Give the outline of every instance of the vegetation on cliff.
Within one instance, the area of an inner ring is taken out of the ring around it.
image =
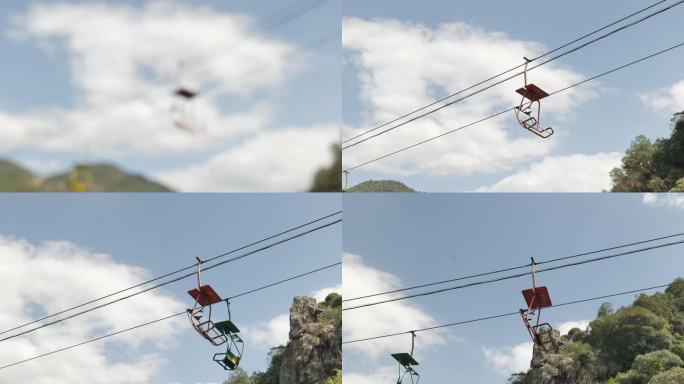
[[[684,192],[684,112],[673,115],[673,129],[670,138],[660,138],[653,142],[642,135],[635,137],[622,160],[621,167],[613,169],[610,174],[613,183],[612,192]]]
[[[341,384],[341,339],[342,317],[342,297],[336,293],[331,293],[321,303],[316,303],[313,298],[301,297],[295,298],[291,309],[289,341],[286,346],[279,346],[272,348],[269,354],[268,368],[262,372],[254,372],[250,375],[242,369],[235,370],[224,384]]]
[[[536,350],[531,369],[527,372],[513,375],[508,382],[515,384],[588,384],[598,383],[613,384],[669,384],[684,383],[684,307],[684,279],[680,279],[674,281],[664,292],[651,295],[642,294],[635,299],[632,305],[614,311],[608,303],[603,304],[599,309],[597,317],[586,330],[575,328],[562,337],[562,346],[557,354],[541,354]]]

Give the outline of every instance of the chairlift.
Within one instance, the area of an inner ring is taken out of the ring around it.
[[[239,335],[239,329],[231,320],[230,304],[228,300],[225,301],[228,307],[228,320],[217,322],[215,326],[219,333],[225,336],[228,340],[227,349],[225,353],[218,353],[214,355],[213,360],[226,370],[233,370],[237,368],[242,358],[244,347],[244,342]]]
[[[80,164],[75,166],[72,170],[69,175],[69,188],[71,192],[87,192],[91,190],[93,182],[92,170],[90,166],[84,164]]]
[[[400,384],[404,383],[404,379],[409,378],[411,384],[418,384],[420,376],[416,370],[412,367],[420,364],[413,358],[413,355],[416,335],[414,331],[411,331],[412,338],[411,353],[396,353],[391,355],[399,364],[399,372],[396,384]]]
[[[217,346],[225,344],[228,340],[228,336],[217,328],[212,319],[212,305],[216,304],[224,300],[219,295],[210,285],[201,285],[201,271],[202,261],[197,257],[197,287],[187,292],[194,300],[194,304],[192,308],[187,310],[188,317],[194,329],[203,337],[209,341],[212,345]]]
[[[195,100],[199,94],[198,92],[182,85],[181,86],[180,75],[185,65],[182,61],[178,65],[179,76],[177,80],[178,85],[176,89],[173,93],[173,103],[170,112],[173,123],[175,127],[190,133],[196,133],[200,130],[197,125],[197,115],[196,111]]]
[[[553,306],[546,286],[536,287],[535,270],[536,261],[531,257],[532,279],[532,288],[523,290],[522,293],[527,305],[527,309],[519,309],[524,323],[535,345],[545,352],[551,352],[556,350],[558,346],[556,341],[553,338],[553,329],[549,323],[541,323],[541,309]],[[531,325],[534,321],[535,325]]]
[[[554,134],[554,130],[550,127],[543,129],[540,128],[541,123],[540,119],[541,107],[540,100],[549,96],[549,94],[533,83],[527,83],[527,70],[530,59],[524,57],[525,62],[524,75],[524,86],[515,91],[521,95],[521,100],[518,106],[515,107],[515,114],[519,124],[524,128],[542,138],[547,138]]]

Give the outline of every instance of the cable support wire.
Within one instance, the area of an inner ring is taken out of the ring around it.
[[[521,315],[519,311],[511,312],[468,320],[456,322],[419,329],[375,336],[347,341],[343,341],[342,344],[347,344],[360,342],[397,336],[407,334],[433,330],[443,328],[472,323],[488,320],[516,315],[517,316]],[[552,305],[550,308],[566,306],[613,297],[629,294],[642,292],[657,289],[666,288],[675,284],[684,283],[684,281],[677,281],[672,283],[645,288],[621,292],[605,295]]]
[[[459,277],[402,288],[355,297],[342,300],[343,302],[347,302],[400,292],[437,285],[479,277],[502,273],[520,269],[526,269],[530,267],[530,263],[527,264],[480,273]],[[541,265],[580,257],[628,247],[676,237],[683,236],[684,232],[658,237],[609,247],[597,250],[575,254],[568,256],[560,257],[547,260],[536,261],[535,265]]]
[[[70,319],[130,298],[141,294],[196,275],[195,271],[161,283],[145,289],[87,309],[76,313],[41,325],[0,339],[0,342],[33,332],[40,329],[57,324]],[[236,257],[216,263],[207,267],[203,267],[203,271],[209,270],[274,247],[281,244],[309,234],[316,231],[332,226],[342,221],[342,218],[337,220],[323,224],[308,230],[253,250]]]
[[[343,172],[348,172],[407,150],[464,129],[509,112],[516,108],[512,107],[471,123],[459,127],[416,143],[376,158],[357,165],[343,170]],[[604,72],[550,93],[549,96],[554,95],[583,84],[623,69],[641,62],[671,51],[684,45],[683,42],[635,60],[628,63]],[[430,112],[413,118],[408,122],[414,121],[433,112]],[[442,109],[456,102],[455,101],[438,108]],[[437,110],[432,111],[436,112]]]
[[[195,264],[163,275],[106,295],[66,309],[60,311],[31,321],[7,330],[1,331],[0,335],[4,334],[47,319],[51,318],[96,302],[116,295],[162,279],[188,270],[193,270],[197,267]],[[239,247],[205,260],[204,262],[210,262],[240,251],[250,247],[286,234],[337,215],[341,214],[341,210],[322,217],[280,232],[262,239]]]
[[[66,347],[32,357],[9,364],[0,367],[0,369],[4,369],[54,354],[74,348],[97,341],[114,336],[137,329],[173,318],[181,315],[185,315],[186,311],[177,313],[158,319],[144,323],[125,329],[108,334]],[[232,299],[259,291],[263,289],[315,273],[342,264],[339,262],[288,278],[257,288],[226,298],[227,299]]]
[[[342,141],[343,144],[365,135],[376,130],[384,127],[416,113],[438,104],[458,95],[525,66],[525,63],[523,63],[452,94],[440,99],[420,108],[366,131],[349,138]],[[673,4],[643,17],[580,45],[543,62],[529,68],[528,71],[536,68],[558,59],[564,56],[577,51],[614,34],[644,21],[650,18],[665,12],[684,2],[684,0],[680,0]],[[461,101],[508,81],[524,73],[525,72],[519,72],[515,74],[456,100],[450,102],[431,111],[389,128],[379,133],[354,143],[342,147],[343,150],[356,145],[433,113]],[[571,45],[645,11],[665,2],[666,1],[660,1],[649,6],[620,19],[594,31],[545,53],[530,60],[528,63],[536,61]]]
[[[461,289],[474,286],[483,285],[530,275],[533,273],[531,272],[520,273],[466,284],[444,288],[431,291],[418,293],[410,295],[398,297],[375,302],[361,304],[354,306],[341,309],[344,311],[379,305],[418,297],[422,297],[444,292]],[[633,254],[680,244],[684,243],[684,239],[679,241],[672,242],[623,252],[570,263],[536,270],[537,274],[550,271],[606,260]]]

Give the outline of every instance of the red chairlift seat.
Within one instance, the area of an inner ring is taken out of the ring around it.
[[[187,292],[191,297],[197,301],[197,303],[204,307],[221,302],[222,300],[218,293],[209,285],[204,285],[200,287],[193,289]]]
[[[557,344],[553,337],[553,329],[549,323],[540,323],[541,313],[541,309],[553,306],[548,290],[546,286],[536,286],[535,271],[536,261],[531,257],[532,277],[532,288],[521,291],[527,305],[527,309],[520,309],[520,313],[523,321],[535,345],[542,350],[546,352],[551,352],[557,350]],[[535,324],[530,323],[535,316],[536,318]]]
[[[549,94],[534,84],[530,83],[523,87],[516,90],[517,93],[531,101],[538,101],[544,98],[549,96]]]
[[[533,288],[523,290],[522,293],[524,297],[529,309],[531,310],[549,307],[551,307],[552,303],[548,291],[547,287],[543,286],[539,287]]]
[[[178,88],[174,93],[174,95],[187,99],[191,99],[197,96],[198,94],[197,92],[189,90],[190,89],[184,88]]]
[[[212,319],[212,305],[223,301],[210,285],[204,285],[188,291],[189,295],[195,299],[195,304],[192,309],[187,310],[188,316],[195,330],[213,345],[218,346],[224,344],[228,341],[228,337],[218,329]],[[209,310],[205,320],[203,320],[205,307]]]
[[[524,81],[524,86],[515,91],[522,96],[519,105],[515,107],[515,114],[519,124],[524,128],[542,138],[547,138],[554,134],[554,130],[550,127],[543,129],[540,126],[541,105],[540,100],[549,96],[548,93],[536,85],[531,83],[527,84],[527,69],[528,65],[531,60],[525,58]]]

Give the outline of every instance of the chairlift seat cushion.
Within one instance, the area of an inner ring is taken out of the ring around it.
[[[550,307],[552,306],[552,304],[548,290],[546,286],[542,286],[535,289],[530,288],[522,291],[522,293],[529,308],[532,309],[536,309]]]
[[[197,94],[197,93],[184,88],[179,88],[173,93],[177,96],[182,97],[187,99],[191,99],[195,97]]]
[[[419,364],[410,354],[406,353],[398,353],[394,354],[391,354],[392,357],[399,362],[399,364],[405,367],[409,367],[413,365],[419,365]]]
[[[238,328],[233,322],[229,320],[219,322],[215,323],[215,326],[218,331],[224,334],[236,334],[240,332]]]
[[[207,285],[202,285],[199,289],[195,288],[187,292],[203,307],[215,304],[222,301],[221,297],[214,290],[211,286]]]
[[[217,362],[220,365],[226,370],[233,370],[237,368],[240,362],[240,356],[238,356],[229,351],[226,353],[219,353],[215,354],[213,360]]]
[[[520,88],[516,90],[516,92],[531,101],[537,101],[549,96],[549,94],[534,84],[528,84],[524,87]]]

